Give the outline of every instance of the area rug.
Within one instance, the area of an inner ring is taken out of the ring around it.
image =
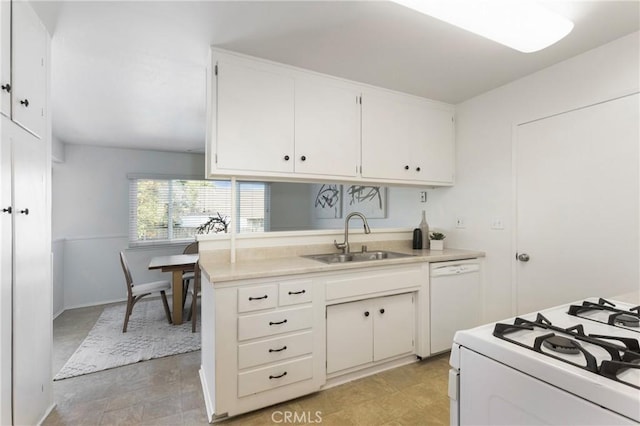
[[[192,327],[191,322],[186,321],[187,308],[184,316],[185,322],[179,326],[168,324],[161,300],[139,301],[134,307],[126,333],[122,333],[122,329],[126,304],[117,305],[106,307],[89,334],[53,380],[60,380],[152,359],[199,350],[201,346],[200,335],[200,326],[198,322],[196,334],[191,332]]]

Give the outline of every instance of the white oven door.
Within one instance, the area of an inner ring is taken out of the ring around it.
[[[627,418],[525,374],[465,348],[460,347],[459,382],[459,425],[614,425],[638,424]]]

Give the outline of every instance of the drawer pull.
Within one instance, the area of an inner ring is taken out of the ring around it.
[[[278,349],[269,349],[269,351],[270,353],[275,352],[280,352],[287,349],[287,346],[283,346],[282,348]]]
[[[277,379],[283,377],[287,375],[287,372],[286,371],[282,373],[282,374],[274,376],[272,375],[269,376],[269,379]]]
[[[257,297],[249,297],[248,299],[249,301],[258,300],[267,299],[268,297],[268,295],[263,295],[265,296]]]
[[[304,290],[294,292],[290,291],[287,293],[290,295],[305,294],[306,292],[306,290],[302,289]]]
[[[278,325],[282,324],[287,323],[287,319],[282,320],[284,321],[275,322],[271,322],[270,320],[269,324],[270,326],[273,325]]]

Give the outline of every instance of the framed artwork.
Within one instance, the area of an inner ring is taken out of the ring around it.
[[[350,185],[346,189],[343,198],[344,211],[345,215],[356,211],[362,213],[368,218],[386,218],[387,210],[387,187],[373,186]]]
[[[314,210],[316,218],[323,219],[331,219],[342,218],[342,185],[336,184],[314,184],[312,188],[314,196]]]

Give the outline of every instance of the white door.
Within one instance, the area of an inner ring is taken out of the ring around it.
[[[293,172],[294,166],[294,82],[292,77],[281,75],[231,62],[219,61],[217,81],[217,127],[216,142],[217,168],[223,169],[270,172]]]
[[[639,139],[639,96],[636,94],[518,126],[515,140],[517,191],[517,252],[521,260],[516,261],[516,293],[517,313],[520,314],[587,297],[613,297],[638,290],[639,276]]]
[[[11,142],[9,133],[8,118],[0,116],[0,211],[0,261],[0,425],[12,425],[12,411],[11,407],[12,401],[11,359],[12,355],[12,341],[11,337],[12,331],[12,217],[13,209],[12,205],[11,174]]]
[[[374,351],[373,360],[378,361],[391,357],[413,352],[414,348],[414,329],[415,319],[414,300],[413,293],[408,293],[392,296],[379,298],[371,300],[372,313],[374,316]]]
[[[373,317],[368,301],[368,300],[328,306],[326,313],[327,365],[327,373],[331,373],[364,364],[373,361]]]
[[[320,78],[309,79],[299,78],[295,84],[295,171],[298,173],[353,177],[357,175],[357,168],[360,163],[360,114],[359,93],[327,82]]]
[[[50,240],[46,236],[48,228],[46,222],[49,216],[46,211],[46,149],[43,141],[18,128],[12,131],[13,169],[13,224],[14,228],[13,261],[13,408],[14,424],[36,424],[42,414],[42,407],[46,407],[50,404],[51,378],[51,361],[52,317],[50,271]]]

